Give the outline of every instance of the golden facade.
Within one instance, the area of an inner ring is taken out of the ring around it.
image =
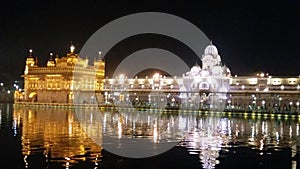
[[[37,66],[37,60],[32,56],[32,52],[30,49],[30,54],[27,59],[24,74],[23,76],[24,80],[24,91],[23,96],[20,92],[15,94],[15,99],[19,101],[31,102],[50,103],[74,103],[74,95],[80,93],[80,100],[78,100],[78,103],[87,103],[91,102],[96,99],[101,100],[101,96],[95,94],[95,91],[103,88],[102,80],[104,77],[105,62],[100,59],[94,60],[93,65],[89,65],[89,60],[80,58],[78,54],[74,53],[74,46],[71,46],[71,49],[67,56],[60,58],[59,57],[53,58],[53,54],[50,54],[50,58],[46,66]]]

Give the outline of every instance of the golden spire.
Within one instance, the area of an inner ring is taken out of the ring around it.
[[[29,56],[33,56],[32,55],[33,50],[31,49],[29,49]]]
[[[101,60],[102,52],[100,50],[98,53],[98,60]]]
[[[55,62],[53,58],[53,54],[54,53],[50,52],[50,58],[47,63],[47,66],[55,66]]]
[[[75,48],[73,44],[71,44],[70,48],[70,52],[73,53],[74,53]]]

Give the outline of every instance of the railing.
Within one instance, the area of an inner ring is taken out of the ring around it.
[[[60,107],[73,108],[82,107],[86,108],[99,107],[107,107],[111,105],[109,105],[104,103],[94,104],[87,103],[83,104],[69,103],[50,103],[34,102],[22,102],[16,101],[13,103],[17,106],[21,106],[36,107]]]
[[[93,104],[87,103],[83,104],[67,103],[51,103],[31,102],[14,102],[15,106],[20,107],[41,107],[68,108],[93,108],[106,107],[110,107],[114,108],[115,106],[111,103],[97,103]],[[228,108],[224,107],[223,113],[245,113],[255,115],[255,114],[276,115],[289,115],[298,116],[299,118],[300,113],[299,109],[287,110],[266,109],[252,109],[252,110],[244,108]],[[194,109],[186,107],[180,107],[182,106],[175,107],[173,107],[177,109],[172,109],[172,107],[167,107],[166,105],[166,109],[171,110],[182,110],[184,111],[189,110],[192,112],[205,112],[209,111],[213,112],[215,111],[219,112],[220,111],[217,107],[217,109],[200,107],[199,109]],[[136,107],[123,105],[125,106],[120,106],[120,108],[129,108],[127,109],[134,108],[138,108]],[[156,109],[151,107],[150,105],[149,109]],[[141,107],[146,109],[148,108],[146,107]]]

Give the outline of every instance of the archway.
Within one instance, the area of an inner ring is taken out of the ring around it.
[[[31,92],[29,95],[29,101],[32,102],[37,102],[38,100],[37,101],[38,97],[37,99],[37,93],[35,92]]]

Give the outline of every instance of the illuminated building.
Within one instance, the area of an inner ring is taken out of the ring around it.
[[[73,45],[71,51],[66,57],[52,59],[51,55],[46,67],[39,67],[32,55],[32,50],[26,61],[25,71],[23,76],[25,81],[24,94],[16,92],[15,96],[15,100],[30,102],[51,103],[89,103],[114,104],[125,106],[131,105],[145,107],[145,106],[158,107],[164,106],[189,108],[198,109],[208,109],[221,107],[233,110],[236,109],[251,110],[298,111],[300,104],[299,96],[300,92],[300,76],[286,77],[272,76],[267,73],[261,72],[254,75],[242,76],[234,75],[233,77],[230,70],[226,65],[222,64],[221,58],[215,45],[211,43],[205,48],[204,53],[200,58],[202,62],[201,66],[197,64],[187,72],[182,75],[171,77],[163,76],[154,72],[152,76],[129,78],[123,74],[110,78],[104,78],[105,74],[104,69],[105,63],[99,59],[94,61],[94,65],[90,66],[87,59],[82,59],[75,53]],[[80,93],[79,100],[75,101],[73,97]],[[74,76],[75,71],[77,75]]]
[[[287,77],[271,76],[264,72],[260,72],[255,75],[251,76],[235,76],[231,78],[231,83],[229,97],[228,101],[232,106],[237,107],[246,108],[247,106],[254,107],[258,107],[261,109],[270,109],[274,108],[277,110],[281,109],[285,110],[294,111],[299,111],[300,91],[300,77]]]
[[[30,53],[26,61],[25,69],[23,77],[24,79],[24,93],[16,92],[15,95],[15,100],[22,101],[30,102],[49,103],[74,103],[74,95],[80,94],[80,100],[75,101],[78,103],[88,103],[92,102],[97,99],[101,101],[101,96],[95,94],[94,90],[100,90],[103,86],[102,80],[104,77],[104,71],[105,65],[104,61],[100,60],[99,58],[94,60],[93,65],[89,65],[89,60],[80,58],[78,54],[74,53],[75,48],[73,45],[70,47],[70,51],[65,57],[59,58],[57,55],[55,59],[52,53],[50,53],[50,58],[47,63],[47,66],[38,66],[37,61],[32,55],[32,50],[30,50]],[[101,55],[100,51],[98,55]]]
[[[105,101],[109,103],[112,102],[116,104],[128,105],[132,103],[136,105],[141,103],[145,104],[146,102],[152,106],[161,107],[167,104],[168,106],[175,107],[180,105],[181,107],[198,109],[204,106],[204,104],[209,103],[210,105],[219,106],[221,99],[224,104],[226,98],[226,94],[228,87],[229,89],[231,75],[229,70],[226,65],[222,65],[221,58],[216,47],[212,43],[207,46],[201,59],[202,61],[202,68],[198,65],[193,66],[190,71],[185,73],[182,77],[164,77],[158,74],[154,74],[152,78],[141,79],[139,78],[127,79],[125,75],[121,75],[114,79],[105,79]],[[167,92],[166,96],[163,95]]]
[[[152,78],[142,78],[136,77],[131,79],[122,74],[118,77],[110,79],[105,79],[104,92],[106,103],[112,103],[122,105],[140,104],[140,103],[156,105],[159,102],[172,106],[181,106],[181,108],[209,109],[218,107],[232,110],[236,110],[287,111],[294,112],[299,111],[300,99],[300,77],[288,77],[270,76],[268,73],[260,72],[254,75],[244,76],[232,76],[229,68],[221,63],[221,58],[216,47],[212,44],[209,44],[204,51],[204,55],[200,58],[202,62],[202,68],[198,65],[193,66],[189,72],[177,77],[166,77],[155,73]],[[165,95],[160,95],[160,98],[155,100],[154,96],[156,89]]]

